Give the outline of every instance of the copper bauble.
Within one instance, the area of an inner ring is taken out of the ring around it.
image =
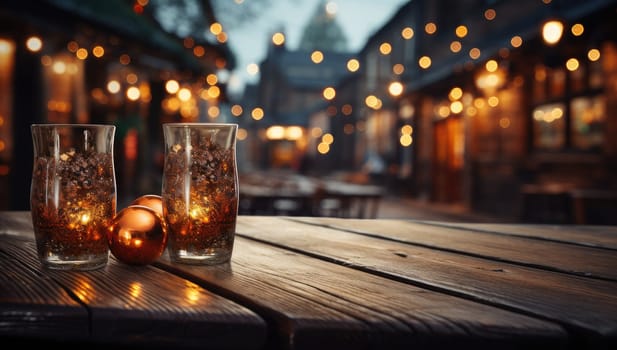
[[[151,194],[147,194],[139,197],[134,200],[130,205],[141,205],[149,207],[154,210],[162,217],[163,217],[162,197],[158,195]]]
[[[140,265],[146,265],[154,262],[161,256],[166,246],[167,240],[167,233],[160,217],[156,211],[149,207],[141,205],[130,205],[117,213],[109,227],[108,238],[110,250],[117,259],[127,264]]]

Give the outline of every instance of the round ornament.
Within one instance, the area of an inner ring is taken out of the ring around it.
[[[134,200],[130,205],[141,205],[149,207],[154,210],[159,214],[162,219],[163,215],[162,196],[151,194],[147,194],[139,197]]]
[[[154,262],[161,256],[166,246],[167,240],[167,233],[160,217],[156,211],[149,207],[142,205],[130,205],[117,213],[109,227],[108,238],[110,250],[117,259],[125,263],[135,265],[146,265]]]

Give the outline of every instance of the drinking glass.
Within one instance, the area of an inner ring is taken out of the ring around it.
[[[165,147],[165,157],[162,184],[163,217],[168,229],[168,244],[167,249],[171,260],[179,263],[209,265],[224,263],[230,260],[232,254],[238,210],[238,179],[236,161],[236,142],[237,124],[225,123],[167,123],[163,125]]]
[[[70,270],[91,270],[103,267],[107,264],[109,253],[107,237],[107,228],[116,213],[116,183],[113,156],[113,144],[116,126],[95,124],[32,124],[31,128],[34,150],[34,159],[30,193],[31,214],[37,248],[38,256],[43,266],[51,269]]]

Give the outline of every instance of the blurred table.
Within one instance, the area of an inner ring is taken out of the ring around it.
[[[326,179],[320,179],[294,174],[293,175],[279,176],[263,174],[241,178],[239,183],[240,197],[240,209],[242,214],[257,215],[317,216],[328,216],[348,218],[376,218],[379,204],[384,192],[381,186],[350,183],[338,180]]]
[[[0,212],[0,339],[3,344],[102,348],[301,349],[455,349],[617,349],[617,226],[472,224],[383,219],[354,219],[306,217],[239,216],[233,256],[230,263],[211,267],[174,264],[165,255],[151,266],[129,266],[112,258],[104,269],[87,272],[44,271],[38,263],[29,212]]]
[[[521,187],[522,199],[522,214],[521,218],[522,222],[552,224],[608,224],[613,225],[617,224],[617,192],[613,189],[583,188],[571,184],[549,183],[547,184],[526,184]]]

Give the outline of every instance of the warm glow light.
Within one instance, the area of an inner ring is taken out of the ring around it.
[[[138,79],[138,76],[134,73],[129,73],[128,75],[127,73],[126,79],[127,83],[132,84],[133,84],[137,83]]]
[[[257,121],[262,119],[264,116],[264,112],[262,108],[258,107],[255,107],[251,112],[251,117],[255,120]]]
[[[277,32],[273,34],[272,39],[273,44],[279,46],[283,45],[285,41],[285,37],[283,33]]]
[[[138,100],[141,94],[140,95],[140,90],[136,87],[132,86],[134,87],[129,87],[126,92],[126,96],[129,100],[134,101]]]
[[[574,24],[571,28],[571,33],[575,36],[581,36],[584,32],[584,27],[582,24],[578,23],[576,24]]]
[[[214,73],[213,75],[212,73],[207,75],[205,80],[208,85],[214,85],[218,82],[218,78]]]
[[[337,4],[333,1],[329,1],[326,5],[325,8],[326,12],[330,17],[334,17],[336,14],[338,10],[338,8]]]
[[[462,96],[463,92],[461,88],[459,87],[455,87],[451,89],[449,93],[449,97],[450,101],[452,101],[459,100]]]
[[[497,61],[493,60],[490,60],[485,63],[485,67],[488,72],[494,72],[498,69],[498,65]]]
[[[595,61],[599,60],[600,56],[600,51],[597,49],[590,49],[587,54],[588,59],[591,61]]]
[[[75,53],[77,58],[83,60],[85,60],[88,56],[88,51],[84,48],[79,48]]]
[[[214,105],[215,106],[210,106],[207,111],[209,117],[213,119],[218,117],[220,114],[220,109],[218,106]]]
[[[385,42],[380,45],[379,50],[381,54],[386,55],[390,54],[392,50],[392,47],[390,43]]]
[[[313,63],[318,64],[322,62],[324,58],[324,56],[322,52],[318,50],[316,50],[311,53],[311,61],[312,59]]]
[[[460,26],[456,27],[455,32],[456,36],[460,38],[464,38],[468,33],[468,31],[467,27],[463,25],[458,25]]]
[[[411,39],[414,35],[414,33],[413,29],[409,27],[405,27],[401,32],[401,36],[405,39],[407,40]]]
[[[197,57],[203,57],[205,54],[205,49],[203,46],[199,45],[198,45],[193,48],[193,54]]]
[[[129,55],[127,54],[122,54],[119,58],[119,62],[123,65],[128,65],[131,61],[131,59]]]
[[[301,139],[303,135],[303,129],[299,126],[288,126],[285,130],[285,139],[293,141]]]
[[[217,22],[215,22],[210,25],[209,29],[212,34],[215,35],[215,36],[220,34],[223,30],[223,28],[221,24]]]
[[[207,89],[207,93],[208,97],[215,99],[219,97],[221,92],[220,93],[220,88],[217,86],[212,86]]]
[[[249,75],[255,75],[259,73],[259,66],[255,63],[251,63],[246,66],[246,70]]]
[[[505,129],[509,127],[511,123],[510,119],[506,117],[503,117],[499,120],[499,124],[501,128]]]
[[[519,36],[515,36],[511,38],[510,43],[512,47],[517,48],[521,46],[523,42],[522,37]]]
[[[71,41],[67,44],[67,48],[70,52],[75,53],[79,48],[79,46],[77,42],[75,41]]]
[[[450,114],[450,110],[449,106],[440,106],[437,111],[437,113],[440,117],[444,118],[449,116]]]
[[[336,95],[336,92],[334,88],[332,87],[326,87],[323,91],[323,97],[328,100],[332,100]]]
[[[562,36],[563,32],[564,26],[562,22],[558,20],[549,20],[543,25],[542,30],[542,36],[545,42],[549,45],[553,45],[559,42]]]
[[[107,85],[107,89],[110,93],[115,94],[119,92],[121,87],[119,82],[116,80],[110,80]]]
[[[334,142],[334,138],[332,134],[330,133],[324,133],[322,137],[322,142],[329,145],[333,143]]]
[[[571,58],[567,60],[566,64],[566,68],[570,71],[576,71],[579,67],[579,61],[575,58]]]
[[[487,102],[489,106],[494,107],[498,106],[499,102],[499,98],[496,96],[492,96],[488,98]]]
[[[95,57],[99,58],[103,56],[105,52],[104,48],[102,46],[98,45],[92,49],[92,53]]]
[[[315,128],[312,128],[310,133],[313,138],[316,138],[321,137],[322,133],[323,135],[323,131],[322,129],[318,127],[313,127]]]
[[[476,59],[478,59],[480,57],[481,53],[480,49],[476,48],[472,48],[469,52],[469,57],[475,60]]]
[[[231,111],[232,115],[236,116],[237,117],[242,115],[243,111],[243,107],[237,104],[236,104],[231,107]]]
[[[413,139],[411,135],[407,134],[404,134],[400,136],[399,141],[401,145],[401,146],[406,147],[410,146],[412,143]]]
[[[39,37],[33,36],[32,36],[27,39],[26,44],[27,49],[32,52],[37,52],[41,50],[43,45],[42,41]]]
[[[0,55],[11,55],[13,51],[15,48],[12,42],[0,38]]]
[[[367,106],[372,108],[377,105],[377,101],[378,99],[377,97],[373,95],[370,95],[365,98],[365,103]]]
[[[187,88],[182,88],[178,90],[177,95],[180,100],[181,101],[185,102],[191,99],[192,94],[190,90]]]
[[[437,30],[437,25],[433,22],[427,22],[425,26],[425,32],[430,35],[435,34]]]
[[[243,128],[239,128],[237,132],[237,139],[241,141],[246,139],[248,136],[248,132],[247,130]]]
[[[450,104],[450,109],[452,113],[456,114],[461,113],[463,109],[463,105],[461,101],[455,101]]]
[[[403,64],[398,63],[393,66],[392,70],[394,74],[399,75],[403,74],[405,69]]]
[[[360,68],[360,64],[358,60],[356,59],[349,59],[347,63],[347,69],[351,72],[355,72]]]
[[[462,48],[462,44],[458,41],[452,41],[450,45],[450,48],[451,52],[456,53],[460,52],[460,51]]]
[[[484,13],[485,20],[486,19],[490,21],[494,20],[496,16],[496,11],[493,9],[487,9]]]
[[[421,56],[418,62],[420,67],[424,69],[426,69],[430,67],[432,63],[430,57],[426,56]]]
[[[342,106],[341,109],[342,114],[347,116],[351,114],[353,110],[353,108],[350,104],[346,104]]]
[[[178,81],[174,80],[168,80],[165,85],[165,90],[166,88],[167,93],[171,94],[175,94],[179,89],[180,87]]]
[[[397,97],[401,95],[404,89],[403,84],[397,81],[393,81],[395,82],[390,83],[388,89],[388,91],[392,96]]]
[[[224,43],[226,42],[228,38],[226,33],[224,32],[220,32],[216,37],[218,42],[220,43]]]
[[[402,126],[400,130],[402,135],[411,135],[413,133],[413,129],[411,125],[407,124],[406,124]]]
[[[329,152],[330,148],[329,144],[323,143],[323,142],[318,144],[317,149],[320,154],[326,154]]]
[[[66,72],[66,64],[62,61],[55,61],[52,66],[52,69],[54,73],[58,74],[62,74]]]
[[[402,105],[399,110],[399,113],[402,119],[408,119],[412,118],[415,113],[415,109],[413,105],[406,103]]]
[[[469,106],[466,110],[466,115],[471,116],[475,116],[477,113],[477,109],[474,107],[473,106]]]

